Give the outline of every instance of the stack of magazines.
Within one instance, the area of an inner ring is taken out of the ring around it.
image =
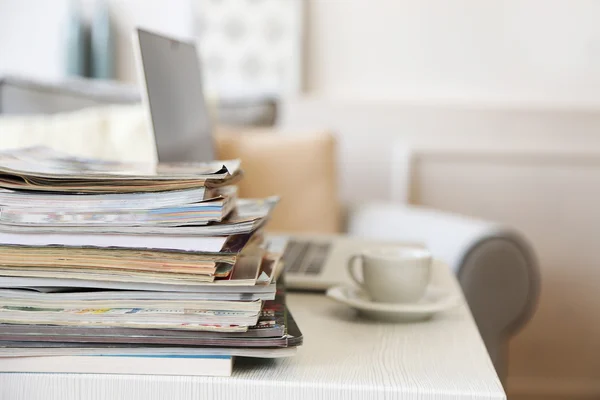
[[[284,242],[269,243],[264,239],[263,229],[278,199],[237,199],[235,183],[243,176],[239,161],[148,165],[128,164],[76,158],[42,147],[0,152],[0,371],[130,373],[143,374],[230,375],[234,356],[270,358],[292,356],[303,337],[286,307],[281,273]]]

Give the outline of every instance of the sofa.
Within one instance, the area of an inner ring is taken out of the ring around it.
[[[525,237],[510,227],[443,212],[385,201],[369,201],[362,204],[344,205],[336,196],[337,184],[335,166],[335,137],[327,131],[314,135],[295,135],[278,131],[272,126],[275,103],[255,103],[252,109],[229,109],[228,118],[219,119],[219,125],[229,125],[218,132],[219,154],[228,157],[239,157],[245,165],[250,165],[261,176],[244,189],[249,195],[256,196],[284,193],[287,211],[275,216],[274,227],[291,232],[342,232],[358,237],[423,243],[430,248],[436,258],[446,262],[457,276],[483,340],[501,381],[505,380],[507,369],[507,346],[510,338],[524,326],[534,313],[539,293],[539,273],[535,253]],[[35,121],[36,127],[57,124],[62,130],[67,126],[76,126],[68,131],[76,138],[78,129],[86,131],[87,140],[72,138],[73,148],[67,149],[80,154],[152,161],[153,140],[144,124],[143,108],[137,104],[139,98],[136,89],[115,84],[99,84],[79,82],[74,86],[70,84],[34,82],[16,79],[0,80],[0,134],[20,136],[20,140],[1,141],[3,147],[49,141],[63,142],[65,138],[37,133],[34,138],[27,139],[27,121]],[[324,217],[304,218],[324,204],[331,207],[321,211]],[[91,124],[63,125],[72,120],[81,121],[83,115],[86,121],[96,118]],[[132,148],[143,149],[135,153]],[[318,154],[314,158],[305,154]],[[285,179],[291,174],[295,179]]]

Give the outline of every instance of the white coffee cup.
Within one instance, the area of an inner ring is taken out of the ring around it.
[[[431,278],[431,272],[432,256],[427,250],[414,247],[390,247],[392,248],[368,249],[351,257],[348,263],[348,271],[353,280],[365,290],[373,301],[388,303],[415,303],[423,297]],[[360,264],[362,268],[362,280],[359,276],[357,268]]]

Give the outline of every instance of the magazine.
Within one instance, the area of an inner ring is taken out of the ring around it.
[[[78,225],[70,224],[58,226],[33,224],[21,225],[0,223],[0,233],[31,234],[43,235],[60,233],[65,235],[74,234],[128,235],[134,236],[139,235],[162,236],[176,237],[185,236],[199,238],[197,237],[246,234],[258,229],[266,223],[279,200],[276,196],[263,199],[237,199],[237,203],[232,211],[226,218],[219,222],[209,222],[205,225],[195,225],[177,226],[175,230],[172,226],[151,225],[139,226],[115,226],[111,224]]]
[[[204,187],[218,187],[231,184],[241,178],[240,160],[233,160],[203,163],[144,164],[136,163],[126,163],[76,157],[44,147],[36,146],[0,152],[0,186],[4,188],[42,191],[88,193],[118,193],[163,191]]]

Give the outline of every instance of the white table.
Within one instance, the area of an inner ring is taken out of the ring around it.
[[[505,394],[471,316],[465,304],[428,322],[412,324],[397,324],[375,323],[358,319],[353,311],[335,303],[322,295],[293,293],[288,296],[289,307],[305,337],[305,342],[296,356],[288,359],[237,362],[234,366],[234,375],[228,378],[53,374],[0,374],[0,400],[36,400],[126,399],[131,400],[176,399],[236,399],[400,399],[506,399]],[[460,291],[457,282],[446,267],[438,264],[436,280],[454,290]]]

